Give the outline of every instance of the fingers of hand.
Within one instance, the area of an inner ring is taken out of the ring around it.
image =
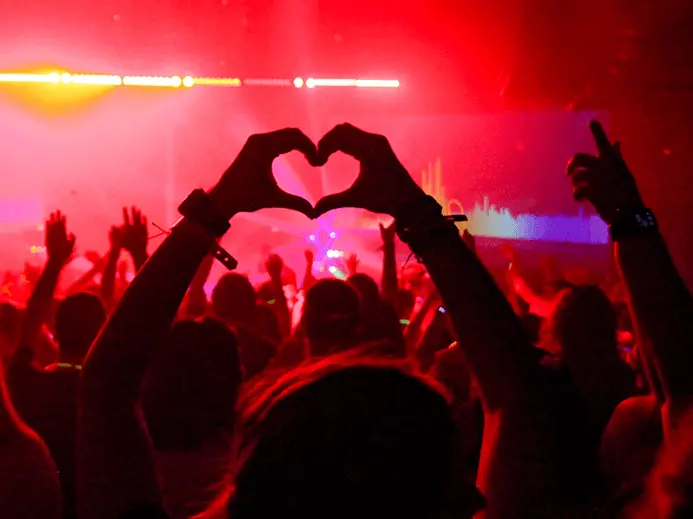
[[[603,156],[608,155],[612,150],[612,145],[607,136],[605,131],[602,126],[600,122],[594,120],[590,122],[589,128],[594,138],[596,145],[600,155]]]
[[[358,197],[354,195],[353,190],[349,188],[349,190],[326,196],[319,200],[314,209],[314,217],[316,218],[332,210],[347,207],[359,207],[357,204]]]
[[[301,130],[294,128],[287,128],[268,133],[256,135],[251,137],[248,142],[255,141],[258,145],[258,152],[265,154],[272,159],[292,151],[300,151],[306,158],[311,165],[317,165],[317,149],[315,144]]]
[[[368,133],[348,123],[344,123],[335,127],[322,137],[317,146],[318,165],[323,166],[334,152],[340,151],[362,161],[373,146],[375,141],[379,136]]]
[[[284,208],[300,212],[311,219],[314,218],[314,210],[311,204],[306,200],[298,196],[287,193],[281,190],[276,196],[273,206],[279,208]]]
[[[573,185],[573,195],[576,201],[586,201],[589,197],[590,188],[593,184],[594,180],[594,171],[588,168],[575,168],[571,174],[571,181]]]

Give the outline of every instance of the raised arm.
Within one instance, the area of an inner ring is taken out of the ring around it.
[[[110,247],[105,260],[105,265],[102,277],[100,291],[102,301],[106,309],[110,310],[113,306],[115,302],[116,284],[116,272],[121,253],[122,247],[121,231],[117,226],[112,226],[109,232],[109,237]]]
[[[395,221],[387,227],[380,224],[380,232],[383,244],[382,246],[383,254],[383,264],[381,288],[381,297],[394,306],[397,302],[398,283],[395,244]]]
[[[19,349],[28,349],[36,353],[41,343],[43,326],[46,322],[52,306],[54,296],[62,270],[72,257],[75,241],[74,235],[67,233],[65,216],[58,211],[51,215],[45,226],[45,242],[48,259],[27,302],[25,314],[23,322]]]
[[[400,163],[384,137],[367,133],[345,124],[335,128],[320,141],[317,152],[322,163],[338,149],[358,159],[361,171],[350,190],[323,198],[316,207],[317,214],[341,207],[356,207],[395,216],[399,236],[424,263],[443,301],[468,364],[480,387],[485,407],[485,429],[477,484],[488,499],[487,519],[558,516],[556,508],[560,502],[555,429],[551,398],[541,376],[538,362],[514,312],[488,272],[463,242],[455,225],[442,216],[441,207],[423,193]]]
[[[271,163],[279,155],[298,148],[314,160],[314,145],[299,130],[285,130],[269,134],[252,136],[212,191],[184,210],[189,215],[180,221],[135,277],[88,354],[83,371],[83,395],[79,423],[78,498],[80,518],[115,519],[136,511],[162,507],[150,443],[145,426],[141,420],[139,390],[151,357],[169,329],[189,285],[200,265],[226,229],[225,224],[235,213],[253,211],[267,207],[291,208],[310,214],[312,209],[307,201],[281,191],[272,177]]]
[[[303,280],[302,288],[305,294],[317,281],[313,273],[314,261],[314,253],[312,249],[307,249],[304,253],[305,258],[306,262],[304,275]]]
[[[638,332],[646,338],[637,342],[643,347],[652,348],[644,354],[650,355],[658,371],[667,405],[673,419],[691,403],[693,394],[693,378],[689,375],[693,369],[693,299],[675,267],[664,240],[650,212],[646,209],[634,179],[621,155],[619,143],[611,144],[598,123],[592,122],[591,127],[599,152],[598,157],[580,153],[574,157],[568,168],[576,199],[590,201],[604,221],[610,226],[617,263],[627,289],[629,303]]]

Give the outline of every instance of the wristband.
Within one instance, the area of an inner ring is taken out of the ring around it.
[[[218,239],[226,233],[230,227],[228,220],[219,214],[213,204],[211,199],[208,194],[201,189],[197,189],[192,191],[184,201],[179,206],[178,211],[187,219],[200,225]],[[238,261],[234,258],[215,241],[215,245],[210,253],[229,270],[234,270],[238,265]]]
[[[206,229],[217,238],[221,238],[226,233],[230,227],[229,221],[219,214],[214,207],[211,199],[208,194],[201,189],[196,189],[191,192],[178,208],[179,213],[190,220],[200,225]]]
[[[634,235],[651,233],[658,231],[658,223],[652,211],[646,208],[620,212],[614,222],[609,226],[609,230],[612,241],[617,242],[625,237]]]

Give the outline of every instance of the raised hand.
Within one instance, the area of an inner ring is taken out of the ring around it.
[[[127,208],[123,208],[123,224],[118,231],[123,248],[129,252],[135,257],[147,256],[148,232],[147,219],[138,208],[132,206],[130,214]]]
[[[266,208],[284,208],[298,211],[311,218],[313,214],[313,209],[310,203],[301,197],[287,193],[279,187],[273,175],[272,164],[277,157],[295,150],[301,151],[312,166],[317,165],[317,151],[314,143],[299,130],[288,128],[269,133],[250,136],[239,154],[210,193],[213,198],[218,212],[228,218],[240,212],[252,212]]]
[[[368,133],[346,123],[335,127],[322,138],[318,145],[318,165],[324,165],[332,154],[338,151],[348,154],[358,160],[360,164],[358,177],[349,189],[340,193],[326,196],[319,201],[315,209],[316,217],[334,209],[345,207],[363,208],[372,212],[388,214],[396,217],[401,208],[409,202],[421,199],[427,196],[414,181],[395,155],[388,141],[384,136]]]
[[[49,260],[61,265],[65,265],[71,260],[74,249],[75,242],[75,238],[74,234],[68,234],[66,227],[66,220],[59,210],[51,214],[49,219],[45,225],[45,244]]]
[[[381,238],[384,244],[393,244],[395,240],[396,232],[395,222],[393,221],[387,228],[380,222],[379,226]]]
[[[574,156],[568,164],[567,171],[573,185],[573,193],[576,200],[581,201],[589,201],[603,220],[608,224],[613,223],[619,211],[624,210],[642,208],[643,204],[634,178],[622,157],[619,143],[612,144],[606,135],[603,128],[599,122],[591,121],[590,128],[598,148],[598,156],[581,153]]]
[[[311,249],[306,249],[304,252],[305,259],[308,266],[312,267],[312,266],[314,262],[314,251]]]
[[[347,270],[348,276],[350,277],[354,275],[358,272],[358,268],[360,261],[356,254],[352,253],[347,259],[345,263]]]

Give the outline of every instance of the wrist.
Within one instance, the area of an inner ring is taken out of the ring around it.
[[[234,216],[240,212],[235,209],[233,203],[228,198],[224,196],[221,188],[220,188],[218,183],[210,190],[207,193],[210,202],[215,212],[228,221],[230,221]]]
[[[48,257],[45,268],[48,270],[62,270],[66,264],[68,260],[63,260],[59,258],[51,256]]]

